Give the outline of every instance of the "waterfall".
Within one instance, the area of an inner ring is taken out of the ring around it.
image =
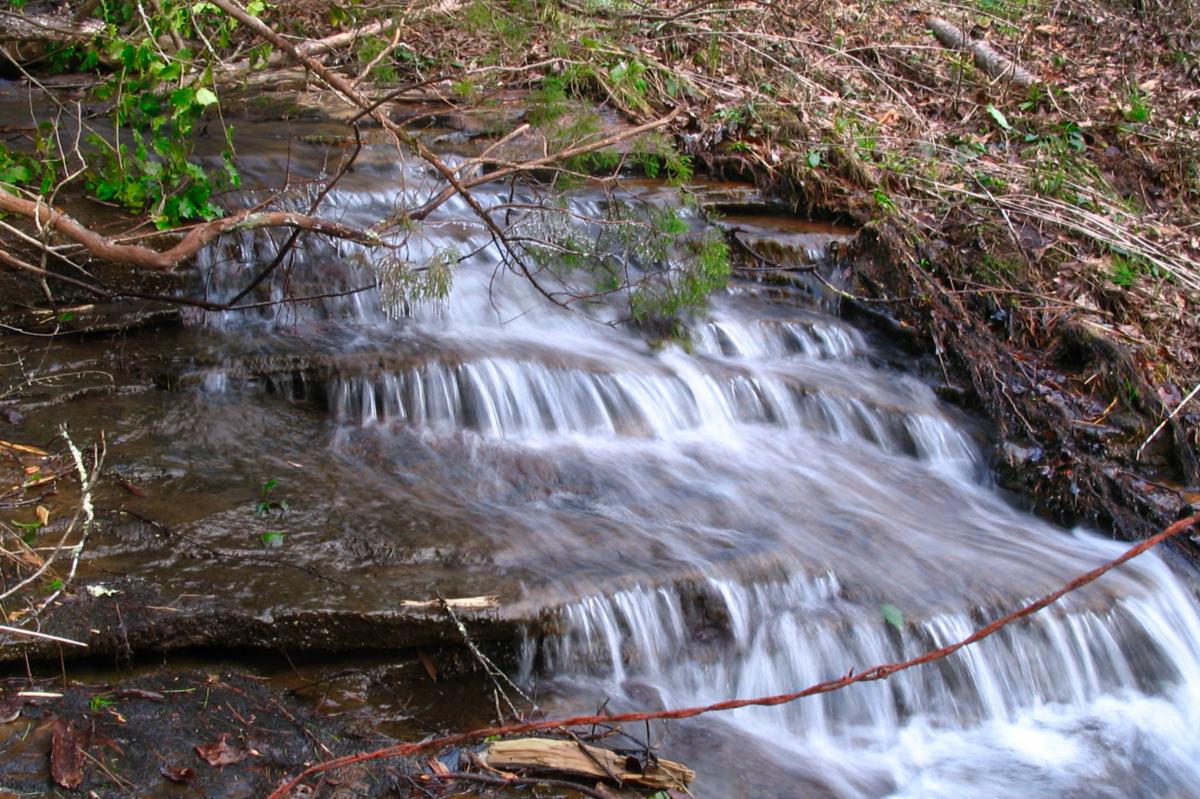
[[[656,705],[678,707],[784,692],[943,646],[1117,554],[1119,547],[1086,531],[1063,532],[1015,508],[989,484],[976,423],[940,403],[919,376],[892,366],[896,353],[833,315],[818,286],[767,289],[740,282],[690,322],[690,340],[651,348],[606,305],[589,316],[550,306],[522,277],[505,270],[470,212],[457,200],[439,209],[404,245],[414,260],[447,250],[479,253],[456,268],[449,296],[390,307],[375,289],[319,301],[313,310],[265,311],[252,318],[205,314],[204,322],[234,335],[250,355],[320,347],[327,357],[318,377],[282,366],[255,370],[235,361],[198,370],[208,391],[232,391],[239,381],[327,411],[333,449],[348,474],[371,474],[383,508],[416,506],[454,512],[464,564],[481,559],[472,584],[516,576],[504,600],[531,611],[522,656],[522,679],[545,690],[564,709]],[[748,786],[771,782],[778,795],[887,796],[1200,796],[1200,614],[1192,589],[1151,553],[1062,602],[936,664],[777,708],[747,708],[706,722],[705,734],[753,749],[754,774],[694,741],[686,723],[663,742],[665,756],[696,760],[698,796],[768,795]],[[381,166],[332,191],[325,213],[349,220],[379,217],[402,196],[418,196],[423,178],[409,166]],[[372,254],[352,245],[310,244],[288,278],[329,294],[373,281]],[[256,231],[208,253],[208,296],[230,297],[237,282],[227,264],[264,261],[275,244]],[[834,234],[786,231],[778,243],[817,265]],[[597,213],[603,199],[585,189],[569,201],[579,216]],[[771,219],[737,223],[770,241]],[[879,612],[885,602],[903,611],[899,630]],[[283,299],[287,283],[271,280],[262,296]]]

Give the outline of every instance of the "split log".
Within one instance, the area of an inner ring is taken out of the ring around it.
[[[56,44],[67,44],[88,41],[101,33],[104,29],[103,23],[98,20],[75,21],[68,17],[12,11],[7,9],[0,9],[0,42],[38,42]]]
[[[103,23],[98,20],[76,21],[67,16],[39,14],[0,8],[0,50],[6,58],[19,64],[31,63],[44,57],[48,52],[66,45],[90,42],[103,32]]]
[[[1006,80],[1017,86],[1028,88],[1039,81],[1033,74],[996,50],[984,41],[971,39],[956,26],[939,17],[929,17],[928,26],[942,45],[948,48],[971,51],[975,64],[991,78]]]
[[[629,758],[608,750],[563,739],[525,738],[492,742],[484,752],[482,759],[490,767],[500,769],[528,769],[554,772],[610,781],[615,777],[620,783],[657,790],[684,790],[695,777],[694,771],[679,763],[660,759],[647,766],[644,771],[630,768]]]

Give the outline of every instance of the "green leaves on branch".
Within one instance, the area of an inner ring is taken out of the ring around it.
[[[206,115],[220,107],[214,72],[222,53],[230,50],[236,23],[207,0],[166,0],[147,4],[134,0],[101,0],[92,15],[104,24],[103,32],[92,43],[61,48],[50,64],[60,71],[96,71],[105,79],[93,90],[91,99],[104,104],[113,133],[90,133],[84,184],[97,199],[119,205],[132,213],[147,213],[160,229],[192,220],[211,220],[222,213],[212,200],[216,192],[238,186],[239,178],[234,164],[230,129],[221,123],[225,148],[219,168],[205,170],[193,158],[193,142]],[[53,190],[56,171],[67,172],[52,157],[39,159],[54,166],[38,170],[7,151],[0,150],[0,183],[37,189],[44,195]],[[248,5],[254,15],[267,7],[259,0]]]

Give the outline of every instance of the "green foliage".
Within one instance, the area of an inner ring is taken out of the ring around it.
[[[536,3],[529,0],[507,0],[507,2],[488,2],[484,0],[476,0],[462,12],[462,20],[468,33],[494,36],[499,47],[511,51],[525,46],[533,30],[533,19],[536,15]]]
[[[92,133],[88,140],[99,151],[86,177],[87,187],[100,200],[118,203],[131,212],[148,212],[159,228],[171,227],[190,219],[214,219],[221,213],[211,200],[214,191],[239,184],[232,162],[231,130],[225,130],[227,148],[221,169],[209,174],[191,159],[194,130],[208,109],[219,104],[209,65],[185,47],[169,55],[158,45],[158,36],[194,37],[202,33],[194,15],[182,12],[182,6],[165,4],[162,13],[146,23],[150,34],[133,41],[117,36],[117,29],[110,22],[111,39],[104,43],[108,56],[121,67],[94,91],[98,100],[111,102],[110,113],[116,131],[112,141]],[[109,18],[127,15],[127,3],[102,4]],[[210,26],[213,37],[229,34],[228,23],[222,19]],[[199,3],[201,17],[207,12],[208,3]]]
[[[278,548],[283,546],[285,535],[282,531],[273,530],[269,530],[260,535],[260,540],[265,548]]]
[[[1122,114],[1125,120],[1132,123],[1143,123],[1148,122],[1151,116],[1151,110],[1147,104],[1145,95],[1136,84],[1129,82],[1126,88],[1125,99],[1122,110]]]
[[[979,259],[973,270],[974,276],[991,285],[1008,285],[1018,276],[1021,266],[1019,262],[1012,258],[1002,257],[989,253],[984,253]]]
[[[40,122],[35,126],[32,138],[33,148],[33,155],[11,150],[0,142],[0,190],[12,191],[17,188],[26,188],[44,195],[48,194],[52,191],[61,167],[61,162],[54,150],[52,137],[53,127],[49,122]]]
[[[1171,281],[1171,275],[1139,255],[1134,255],[1123,252],[1114,251],[1109,254],[1110,264],[1109,279],[1114,285],[1125,288],[1132,287],[1145,278]]]
[[[104,694],[98,694],[90,697],[88,705],[91,712],[99,712],[115,706],[115,701],[110,695]]]
[[[393,316],[400,316],[407,312],[411,303],[425,300],[442,299],[448,295],[452,284],[452,269],[461,260],[456,248],[450,247],[436,251],[425,265],[416,266],[400,258],[384,259],[373,262],[380,293],[380,302],[386,312]]]
[[[731,271],[728,245],[720,232],[710,229],[697,239],[686,241],[682,254],[671,267],[662,270],[655,276],[661,279],[643,281],[630,295],[630,311],[634,320],[640,322],[656,322],[669,321],[705,306],[708,296],[726,284]],[[662,238],[657,239],[658,246],[678,234],[679,228],[673,226],[659,228]]]
[[[671,140],[661,135],[644,136],[635,143],[631,157],[647,177],[656,178],[662,175],[671,186],[679,186],[691,179],[693,172],[693,163],[691,157],[680,153]]]
[[[378,58],[378,63],[373,66],[366,76],[368,80],[378,84],[394,83],[398,77],[395,67],[385,55],[385,51],[391,46],[389,40],[378,36],[369,36],[363,38],[358,47],[356,55],[360,69],[364,69]]]
[[[1130,260],[1114,254],[1111,261],[1111,270],[1109,274],[1109,278],[1114,285],[1122,287],[1132,287],[1137,281],[1140,271],[1134,263]]]
[[[1012,126],[1005,115],[998,108],[990,104],[986,107],[986,111],[1000,129],[1006,132],[1012,130]]]
[[[137,213],[147,213],[159,228],[172,227],[189,220],[212,219],[220,215],[213,193],[239,185],[234,164],[230,130],[222,125],[226,148],[220,168],[204,170],[193,158],[193,141],[202,122],[220,107],[212,70],[220,50],[229,50],[236,23],[206,0],[168,0],[146,5],[133,0],[100,0],[92,15],[104,25],[102,31],[92,42],[61,47],[47,55],[50,71],[89,71],[101,77],[88,99],[101,105],[111,124],[112,134],[89,134],[83,181],[94,197]],[[45,196],[56,190],[58,177],[68,171],[51,148],[51,132],[38,125],[33,157],[18,156],[0,147],[0,184],[26,187]],[[251,63],[265,61],[269,48],[259,47],[250,52]],[[265,9],[265,3],[256,0],[247,6],[254,15]]]
[[[904,618],[902,613],[899,608],[889,603],[885,603],[880,606],[882,616],[885,622],[895,628],[897,631],[902,632],[904,628]]]
[[[281,513],[285,512],[290,509],[287,500],[274,500],[271,495],[273,491],[278,485],[277,479],[270,479],[263,483],[259,490],[259,498],[255,506],[255,515],[260,517],[264,516],[273,511],[277,511]]]

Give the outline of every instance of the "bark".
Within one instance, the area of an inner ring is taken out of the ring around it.
[[[39,42],[55,44],[65,44],[89,40],[103,31],[103,24],[97,20],[74,21],[68,17],[18,12],[0,8],[0,42]]]
[[[139,245],[122,244],[100,235],[65,213],[44,203],[24,199],[0,190],[0,211],[16,214],[36,222],[39,227],[47,227],[81,246],[94,257],[113,264],[127,265],[162,272],[169,272],[222,234],[235,231],[269,227],[285,227],[320,233],[370,246],[382,244],[379,234],[292,212],[248,210],[192,227],[174,246],[162,251]]]
[[[956,26],[939,17],[930,17],[927,24],[940,43],[947,48],[970,51],[977,66],[993,79],[1007,81],[1019,87],[1029,87],[1039,81],[1034,75],[1007,57],[1001,54],[984,41],[970,39]]]
[[[570,774],[591,779],[612,779],[622,785],[626,784],[653,789],[686,791],[688,785],[695,777],[694,771],[681,764],[661,758],[641,765],[636,771],[628,767],[629,758],[608,750],[586,745],[573,740],[540,738],[522,738],[491,743],[481,758],[489,767],[508,770],[514,768]]]

